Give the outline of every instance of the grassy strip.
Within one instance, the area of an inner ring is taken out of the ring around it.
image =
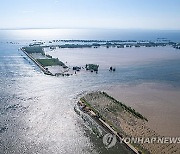
[[[62,62],[58,60],[60,59],[56,58],[51,58],[53,59],[37,59],[37,60],[41,65],[46,66],[54,66],[57,65],[64,66],[66,65]]]
[[[146,118],[138,112],[133,109],[132,108],[127,106],[121,102],[120,102],[111,96],[106,93],[107,92],[102,92],[103,95],[104,93],[104,95],[112,100],[113,100],[113,102],[121,106],[122,108],[131,113],[135,116],[143,120],[149,121],[148,120],[147,118]]]
[[[22,47],[22,49],[24,49],[27,53],[31,54],[29,53],[40,53],[44,55],[44,51],[42,46],[35,46],[33,47]]]

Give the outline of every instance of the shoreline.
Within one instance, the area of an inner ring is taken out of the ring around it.
[[[113,126],[107,123],[107,122],[103,117],[99,117],[99,115],[91,106],[91,109],[87,108],[88,104],[84,101],[84,102],[80,100],[79,99],[78,103],[77,103],[81,110],[85,113],[92,117],[92,119],[98,123],[100,125],[106,130],[112,134],[114,134],[116,136],[117,140],[117,141],[121,142],[125,145],[126,145],[127,148],[133,152],[133,153],[138,154],[141,152],[139,151],[130,144],[123,141],[122,136],[121,134],[117,132]]]
[[[80,104],[80,108],[82,109],[91,116],[94,116],[99,118],[103,120],[101,121],[100,119],[100,125],[104,127],[104,121],[107,129],[112,128],[111,132],[116,135],[119,134],[123,137],[145,137],[143,138],[149,137],[153,138],[154,137],[162,137],[164,136],[160,135],[155,131],[148,126],[148,122],[142,119],[138,118],[131,113],[127,111],[125,111],[125,109],[114,104],[114,99],[111,98],[113,97],[108,97],[102,92],[97,92],[88,93],[79,100],[85,104],[85,105]],[[179,145],[170,143],[166,144],[167,143],[157,144],[151,144],[144,143],[140,144],[134,144],[129,146],[133,146],[136,150],[134,151],[136,152],[140,151],[140,153],[152,153],[154,154],[162,152],[163,153],[171,153],[179,151],[180,153]],[[90,113],[93,111],[95,113]]]
[[[46,47],[50,47],[51,49],[55,49],[56,47],[63,48],[92,48],[105,47],[107,48],[112,47],[123,48],[127,48],[136,47],[134,48],[143,47],[153,47],[166,46],[170,46],[176,49],[180,49],[180,43],[177,43],[170,40],[166,38],[156,38],[158,39],[153,41],[147,40],[80,40],[50,40],[48,41],[48,45],[43,46]],[[41,42],[42,41],[36,43],[36,41],[30,44],[32,46],[39,44],[42,45],[45,43]],[[61,42],[63,44],[57,44],[57,43]],[[55,42],[56,44],[54,44]]]

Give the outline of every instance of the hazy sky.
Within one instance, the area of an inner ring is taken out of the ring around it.
[[[173,29],[180,30],[180,0],[0,0],[0,28],[65,28],[114,28],[127,29],[131,28],[136,29]]]

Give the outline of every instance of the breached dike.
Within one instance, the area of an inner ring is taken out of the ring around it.
[[[44,66],[43,66],[33,57],[24,50],[26,49],[21,48],[21,49],[33,62],[42,70],[44,74],[54,76],[51,72],[44,68]]]
[[[98,92],[95,92],[89,93],[80,98],[80,99],[77,104],[81,110],[91,116],[98,123],[109,132],[115,135],[116,136],[118,141],[122,141],[119,143],[124,143],[129,149],[135,153],[142,153],[146,154],[153,153],[151,154],[164,153],[164,154],[180,152],[178,146],[178,145],[170,143],[165,143],[159,144],[155,143],[151,144],[145,142],[135,143],[129,143],[124,140],[124,139],[129,138],[155,138],[159,137],[160,138],[162,137],[153,130],[147,126],[148,121],[145,117],[133,109],[118,101],[104,92],[96,91]]]
[[[141,152],[139,151],[130,144],[123,141],[122,135],[118,132],[115,129],[112,125],[113,124],[108,124],[107,121],[108,120],[106,120],[101,116],[97,110],[90,106],[90,104],[89,104],[82,98],[78,101],[77,105],[79,106],[80,110],[81,110],[89,115],[99,124],[107,131],[116,136],[117,140],[126,145],[126,147],[134,153],[136,154],[140,154]]]
[[[51,57],[53,56],[47,55],[46,55],[42,46],[31,46],[27,47],[22,47],[21,49],[36,65],[45,73],[43,74],[54,76],[60,76],[58,75],[67,76],[71,74],[67,73],[67,69],[68,67],[62,62],[58,60],[60,59],[56,58]],[[61,72],[51,72],[53,71],[48,68],[54,67],[54,66],[58,67]]]

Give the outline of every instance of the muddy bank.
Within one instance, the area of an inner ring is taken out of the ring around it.
[[[122,135],[122,137],[144,137],[144,138],[148,137],[152,138],[153,137],[163,137],[155,131],[151,128],[150,128],[146,118],[136,111],[131,108],[127,108],[125,104],[118,101],[114,99],[110,96],[107,94],[103,92],[93,92],[84,96],[81,100],[86,101],[89,107],[95,109],[96,114],[109,124],[114,130]],[[140,144],[133,144],[134,147],[139,151],[141,151],[145,153],[175,153],[179,152],[180,149],[178,144],[167,143],[159,144],[151,143],[153,144],[146,143],[142,143]],[[141,115],[142,116],[137,116],[137,115]]]

